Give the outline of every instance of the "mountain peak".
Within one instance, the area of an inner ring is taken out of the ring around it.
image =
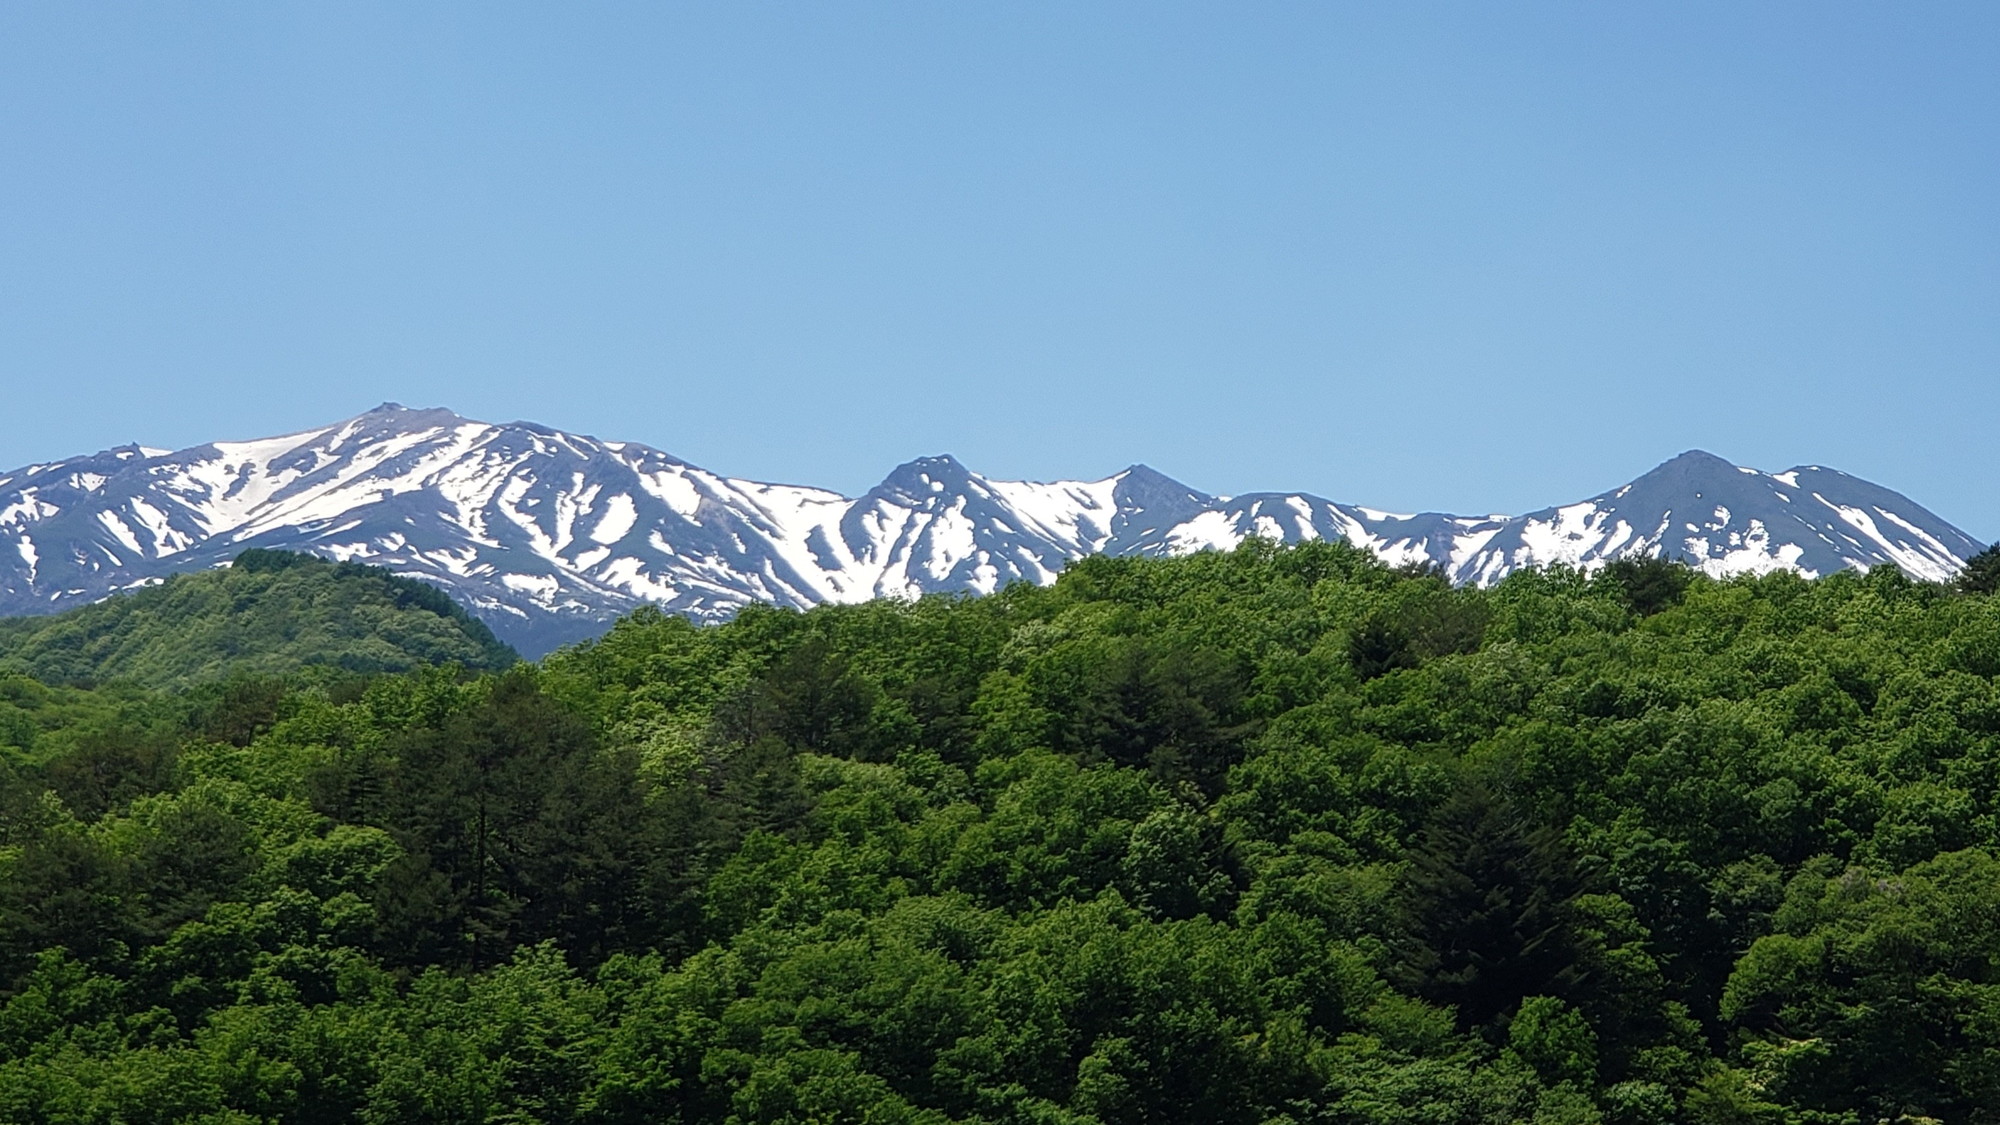
[[[1214,498],[1141,463],[1134,463],[1117,476],[1116,494],[1122,508],[1182,508],[1197,507],[1210,503]]]
[[[1669,460],[1666,464],[1717,464],[1724,465],[1734,468],[1734,463],[1708,451],[1696,448],[1684,451]]]
[[[1177,490],[1194,491],[1181,482],[1143,463],[1132,463],[1117,476],[1136,485],[1169,487]]]
[[[913,459],[897,466],[869,495],[883,494],[924,497],[939,493],[959,493],[972,483],[974,474],[948,452]]]
[[[408,433],[436,427],[448,427],[468,421],[447,407],[412,408],[396,402],[385,402],[351,419],[345,425],[356,427],[363,432],[382,433]]]
[[[387,422],[393,424],[406,424],[412,422],[429,422],[436,419],[466,420],[448,407],[412,407],[391,401],[381,404],[355,417],[353,421]]]
[[[1631,483],[1630,488],[1653,486],[1671,489],[1691,485],[1698,488],[1710,488],[1758,473],[1738,466],[1731,461],[1704,450],[1690,449],[1656,466]]]

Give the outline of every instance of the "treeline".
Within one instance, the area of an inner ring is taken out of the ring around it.
[[[0,1113],[9,1122],[372,1122],[1363,1123],[2000,1122],[2000,604],[1987,594],[1914,583],[1888,568],[1809,581],[1784,573],[1718,582],[1658,563],[1514,575],[1490,591],[1463,589],[1338,544],[1250,545],[1229,554],[1076,563],[1053,588],[789,612],[756,608],[717,628],[641,612],[597,642],[499,673],[440,670],[302,681],[245,676],[175,695],[0,680]]]

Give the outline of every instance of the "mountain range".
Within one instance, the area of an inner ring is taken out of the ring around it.
[[[1068,561],[1090,554],[1169,555],[1234,546],[1254,535],[1287,541],[1344,538],[1393,563],[1436,563],[1458,582],[1491,584],[1516,569],[1560,563],[1588,568],[1619,557],[1658,554],[1721,575],[1787,568],[1808,576],[1893,563],[1920,580],[1947,580],[1984,545],[1901,494],[1832,469],[1811,465],[1769,474],[1697,450],[1681,454],[1629,483],[1584,500],[1520,515],[1397,514],[1297,493],[1205,494],[1140,464],[1100,480],[1044,483],[987,479],[947,455],[910,460],[862,496],[722,476],[643,445],[574,435],[532,423],[486,424],[447,411],[387,404],[334,425],[261,440],[214,443],[173,451],[131,445],[0,474],[0,615],[45,614],[192,570],[222,565],[247,548],[283,549],[372,564],[441,586],[527,656],[600,633],[615,617],[646,603],[700,620],[717,620],[756,600],[796,607],[948,591],[989,592],[1012,581],[1050,582]]]

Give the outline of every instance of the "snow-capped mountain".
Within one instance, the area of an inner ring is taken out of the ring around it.
[[[572,435],[529,423],[485,424],[452,413],[387,405],[329,427],[269,439],[209,444],[175,452],[131,446],[0,475],[0,614],[46,613],[183,571],[222,564],[249,546],[289,549],[378,565],[441,585],[529,655],[599,632],[616,616],[646,602],[699,619],[723,618],[753,600],[796,606],[943,591],[989,592],[1012,581],[1050,582],[1068,561],[1089,554],[1164,555],[1231,547],[1254,535],[1285,540],[1344,537],[1392,562],[1441,562],[1457,580],[1488,584],[1521,567],[1563,563],[1587,567],[1630,554],[1664,554],[1721,574],[1787,567],[1809,575],[1892,562],[1920,579],[1948,579],[1981,544],[1901,495],[1827,468],[1807,467],[1769,475],[1697,451],[1681,455],[1627,485],[1585,501],[1519,516],[1398,515],[1300,494],[1205,495],[1141,465],[1098,481],[1039,483],[985,479],[946,455],[909,461],[863,497],[722,477],[642,445]]]

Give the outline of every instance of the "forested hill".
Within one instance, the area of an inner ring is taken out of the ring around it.
[[[239,675],[277,675],[315,666],[364,673],[406,671],[425,664],[457,663],[475,669],[501,669],[519,659],[489,629],[432,586],[360,564],[339,564],[292,552],[248,550],[229,567],[168,578],[162,583],[52,616],[0,619],[0,669],[53,683],[90,683],[118,679],[161,688],[183,687]]]
[[[224,694],[212,708],[173,707],[136,690],[0,686],[0,1118],[9,1122],[767,1122],[1693,1125],[2000,1121],[2000,610],[1985,561],[1962,589],[1914,583],[1896,571],[1710,580],[1661,564],[1515,574],[1486,591],[1387,567],[1349,546],[1251,544],[1228,554],[1077,562],[1050,588],[792,611],[753,608],[716,628],[642,611],[598,642],[481,678],[433,669],[326,687]]]

